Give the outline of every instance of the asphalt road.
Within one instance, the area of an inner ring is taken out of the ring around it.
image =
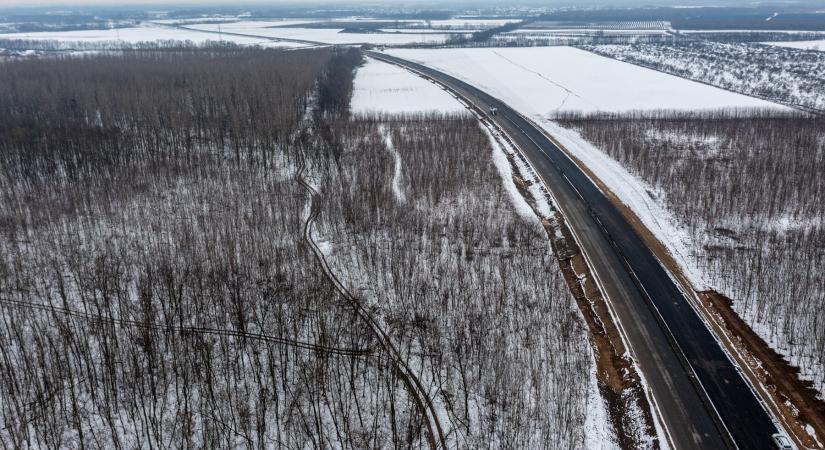
[[[462,81],[430,68],[377,52],[369,52],[370,56],[407,67],[438,81],[485,112],[495,106],[498,114],[488,116],[508,134],[525,154],[553,194],[599,279],[618,317],[639,367],[651,390],[673,445],[679,449],[773,449],[772,434],[777,432],[776,426],[757,397],[698,314],[688,302],[685,294],[621,213],[585,174],[531,122],[497,99]]]

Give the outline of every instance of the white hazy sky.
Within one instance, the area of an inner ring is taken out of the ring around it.
[[[459,0],[453,1],[431,0],[287,0],[171,0],[32,0],[0,0],[0,8],[23,6],[28,7],[69,5],[74,6],[138,6],[143,5],[162,6],[166,9],[173,9],[178,6],[204,5],[208,6],[221,5],[230,6],[239,5],[259,6],[274,5],[313,5],[319,4],[326,5],[357,5],[361,4],[397,6],[420,4],[431,6],[454,3],[466,5],[474,3],[487,6],[491,4],[502,4],[501,0]],[[579,2],[587,4],[599,3],[604,4],[622,4],[628,0],[520,0],[513,3],[552,6],[560,4],[573,5]],[[677,0],[654,0],[648,3],[666,3]],[[691,3],[696,0],[678,0],[684,3]],[[633,3],[638,3],[640,0],[629,0]]]
[[[347,4],[352,5],[365,3],[395,5],[395,0],[243,0],[239,2],[230,0],[120,0],[0,0],[0,7],[23,6],[27,7],[68,5],[75,6],[139,6],[143,5],[162,6],[166,9],[172,9],[179,6],[203,5],[208,6],[220,5],[231,6],[237,5],[241,6],[246,5],[252,6],[281,5]],[[397,4],[432,3],[439,3],[432,0],[405,0]],[[482,0],[478,3],[489,3],[490,0]]]
[[[124,1],[110,0],[0,0],[0,7],[12,7],[23,6],[27,7],[48,6],[134,6],[148,5],[155,6],[164,6],[164,9],[180,6],[205,5],[224,5],[231,6],[236,3],[231,0],[176,0],[172,1],[164,0],[128,0]],[[363,0],[269,0],[245,0],[239,3],[247,5],[294,5],[323,3],[328,4],[352,4],[363,3]]]
[[[457,0],[453,1],[431,0],[279,0],[165,0],[0,0],[0,8],[11,7],[68,6],[151,6],[163,9],[173,9],[179,6],[190,6],[197,5],[212,6],[216,5],[237,6],[296,5],[378,5],[396,6],[413,5],[424,5],[428,7],[453,6],[448,4],[459,4],[465,6],[476,4],[480,6],[500,5],[509,3],[498,0]],[[647,4],[654,5],[683,4],[687,5],[700,4],[737,4],[740,0],[560,0],[515,0],[514,4],[526,4],[540,6],[573,6],[579,4],[586,5],[621,6]]]

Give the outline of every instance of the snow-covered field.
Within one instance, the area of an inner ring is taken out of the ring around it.
[[[462,112],[467,110],[460,101],[439,87],[397,66],[368,58],[366,64],[359,68],[355,78],[351,109],[355,113],[394,113]],[[587,409],[587,419],[584,424],[585,447],[593,449],[604,450],[613,450],[617,448],[605,407],[604,401],[599,392],[595,371],[591,371],[586,399],[582,399]],[[492,159],[512,202],[516,213],[525,218],[529,222],[539,220],[515,186],[503,141],[499,142],[496,131],[487,130],[493,150]],[[397,186],[401,161],[391,141],[387,142],[386,130],[381,127],[381,133],[387,147],[392,151],[395,161],[395,173],[393,177],[393,193],[399,200],[405,198],[402,189]],[[550,216],[550,208],[544,201],[542,196],[534,193],[540,214]],[[523,175],[529,171],[527,167],[518,166]],[[543,380],[550,383],[554,380]]]
[[[157,25],[148,24],[143,26],[117,29],[93,30],[84,30],[56,32],[8,33],[0,35],[0,39],[51,41],[74,42],[120,42],[131,43],[162,41],[190,41],[196,44],[202,44],[208,41],[216,41],[223,40],[242,45],[254,45],[271,46],[273,41],[266,39],[239,36],[219,35],[191,30],[166,27]],[[294,44],[278,43],[279,46],[294,46]]]
[[[302,25],[319,22],[315,19],[271,19],[273,20],[252,21],[254,20],[239,21],[217,24],[210,24],[194,22],[190,24],[194,29],[203,26],[209,30],[217,31],[219,25],[222,31],[234,32],[252,28],[278,27]]]
[[[492,19],[466,18],[457,17],[457,18],[442,20],[433,20],[429,22],[432,27],[467,27],[471,28],[480,27],[486,28],[491,27],[496,27],[504,25],[508,23],[518,22],[520,19]]]
[[[733,91],[812,109],[825,110],[825,53],[802,50],[780,46],[743,43],[724,43],[705,40],[683,40],[666,44],[636,43],[630,45],[589,45],[582,47],[594,53]]]
[[[545,117],[559,111],[616,111],[665,108],[682,110],[713,109],[728,107],[769,107],[775,104],[607,58],[571,47],[547,47],[543,48],[421,49],[406,49],[388,50],[389,54],[416,61],[443,71],[471,83],[508,103],[522,113],[532,117]]]
[[[151,21],[152,23],[168,25],[181,25],[206,22],[206,21],[213,22],[234,22],[243,19],[239,16],[216,16],[214,17],[198,17],[194,18],[172,19],[155,19]]]
[[[588,142],[577,132],[563,127],[547,118],[560,109],[594,111],[598,110],[617,111],[631,109],[666,109],[687,110],[726,107],[768,107],[782,109],[786,107],[631,65],[617,65],[579,50],[559,48],[529,49],[464,49],[444,51],[434,50],[390,50],[392,54],[433,66],[485,89],[533,119],[594,173],[619,199],[637,214],[645,226],[664,244],[696,289],[712,288],[728,293],[719,287],[731,282],[719,279],[719,271],[702,258],[704,245],[713,246],[714,236],[697,237],[667,204],[663,191],[646,182],[601,149]],[[754,312],[741,305],[742,296],[731,294],[741,301],[734,306],[756,332],[802,370],[803,379],[812,380],[818,389],[822,389],[821,366],[812,365],[809,348],[789,340],[787,336],[776,331],[776,319],[757,319]],[[765,327],[761,321],[771,322],[774,328]]]
[[[814,41],[797,41],[775,42],[763,42],[763,44],[797,49],[822,51],[825,52],[825,40],[816,40]]]
[[[379,30],[383,33],[393,33],[422,34],[445,34],[445,29],[417,28],[382,28]],[[449,31],[453,33],[459,32],[469,34],[478,31],[477,29],[457,28],[451,28]]]
[[[611,30],[649,30],[656,29],[665,30],[671,28],[671,23],[667,21],[624,21],[602,22],[539,21],[528,25],[524,28],[543,29],[588,29]]]
[[[564,129],[547,118],[560,111],[617,111],[655,109],[692,110],[731,107],[785,107],[759,99],[738,94],[568,47],[540,48],[419,50],[391,49],[388,53],[429,65],[473,84],[504,101],[542,126],[580,159],[617,195],[638,214],[648,228],[664,242],[669,243],[669,250],[682,264],[686,273],[698,287],[704,284],[698,272],[688,261],[687,235],[679,226],[674,216],[649,196],[650,188],[615,161],[579,137],[577,133]]]
[[[394,114],[428,112],[453,113],[466,111],[463,105],[456,100],[453,96],[431,83],[397,66],[372,59],[368,59],[365,65],[359,68],[355,78],[351,108],[354,113],[364,114],[377,113],[389,113]]]
[[[618,35],[659,34],[666,34],[667,30],[659,29],[613,29],[591,28],[550,28],[546,29],[526,28],[520,28],[507,33],[515,34],[546,35],[589,35],[595,33],[601,33],[605,35]]]
[[[447,35],[442,33],[341,33],[342,29],[314,28],[298,28],[277,26],[273,28],[272,24],[268,22],[247,21],[230,24],[203,24],[191,25],[192,29],[211,31],[218,31],[219,27],[221,31],[258,36],[262,36],[274,38],[302,40],[331,44],[358,44],[362,43],[382,45],[421,43],[437,43],[446,41]]]

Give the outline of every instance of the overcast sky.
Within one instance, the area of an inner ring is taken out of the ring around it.
[[[240,1],[222,0],[175,0],[171,2],[167,0],[124,0],[120,1],[112,0],[0,0],[0,7],[12,7],[23,6],[27,7],[50,6],[137,6],[144,5],[156,7],[161,6],[165,9],[174,9],[179,6],[191,6],[196,5],[213,6],[218,5],[242,7],[242,5],[256,6],[275,5],[303,5],[308,6],[321,4],[326,5],[362,5],[399,7],[403,6],[424,5],[431,7],[448,7],[452,4],[488,6],[515,6],[522,4],[549,6],[567,6],[582,3],[589,5],[598,4],[606,5],[647,4],[661,5],[726,4],[737,4],[735,0],[518,0],[514,2],[497,0],[479,0],[475,1],[461,0],[444,2],[435,0],[388,0],[384,1],[378,0],[244,0]],[[739,2],[739,4],[752,4],[752,2]]]

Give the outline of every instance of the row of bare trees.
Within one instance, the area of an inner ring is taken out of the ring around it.
[[[177,48],[0,63],[0,448],[428,448],[422,414],[373,335],[325,276],[303,238],[311,200],[294,175],[305,164],[305,175],[323,194],[316,234],[336,271],[395,341],[438,409],[451,446],[462,447],[581,448],[585,441],[585,420],[594,400],[592,357],[580,319],[539,224],[518,215],[494,165],[488,136],[468,116],[351,118],[347,113],[353,73],[362,58],[357,51],[323,49],[284,52],[230,47]]]
[[[759,97],[821,113],[825,110],[825,52],[813,51],[750,43],[727,43],[698,39],[678,39],[671,42],[653,43],[639,42],[628,45],[582,45],[584,49],[602,55],[748,95]]]
[[[654,188],[659,201],[675,212],[693,240],[693,263],[702,270],[710,285],[733,299],[735,308],[758,333],[801,369],[804,376],[812,380],[821,393],[825,388],[825,276],[821,269],[825,264],[825,118],[803,114],[751,110],[683,113],[664,111],[622,115],[588,114],[565,114],[557,118],[562,124],[579,130],[582,135]]]
[[[293,141],[316,94],[316,86],[334,54],[329,50],[282,52],[227,48],[204,50],[181,49],[59,60],[48,59],[0,64],[0,328],[0,445],[4,448],[244,448],[365,447],[369,435],[381,446],[393,446],[379,419],[389,410],[396,392],[392,375],[377,377],[385,359],[317,267],[301,240],[306,193],[292,179],[300,149]]]
[[[504,183],[494,164],[489,139],[473,116],[361,116],[334,124],[331,145],[340,149],[329,173],[317,174],[324,200],[317,238],[329,244],[329,259],[337,273],[381,321],[412,367],[420,367],[422,380],[429,386],[457,448],[583,448],[588,401],[598,401],[591,384],[592,357],[584,328],[538,220],[528,221],[518,215]]]

